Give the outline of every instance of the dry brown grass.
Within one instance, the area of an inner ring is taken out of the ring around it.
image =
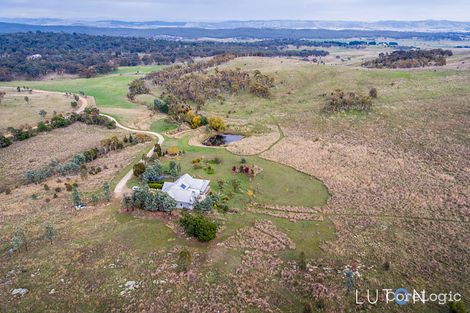
[[[75,154],[91,148],[100,146],[100,140],[116,134],[120,135],[125,133],[120,130],[108,130],[102,127],[86,125],[82,123],[75,123],[67,127],[54,130],[50,132],[45,132],[24,141],[16,142],[10,146],[0,149],[0,182],[0,186],[5,186],[17,184],[21,181],[25,172],[29,169],[36,169],[47,164],[54,159],[61,161],[66,161]]]
[[[37,122],[44,120],[39,114],[40,110],[45,110],[47,112],[46,119],[50,119],[53,115],[54,110],[58,113],[66,113],[74,111],[70,104],[73,99],[64,95],[66,94],[49,92],[41,92],[33,91],[31,94],[25,91],[18,93],[15,88],[0,87],[0,91],[7,92],[0,104],[0,130],[4,130],[8,127],[17,127],[24,125],[36,126]],[[29,104],[25,100],[26,95],[29,99]]]

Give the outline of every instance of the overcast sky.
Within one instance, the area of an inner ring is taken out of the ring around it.
[[[32,18],[43,17],[85,19],[118,19],[138,21],[145,20],[217,21],[226,20],[282,19],[321,20],[352,20],[357,21],[402,20],[443,19],[465,21],[470,21],[470,0],[322,0],[132,0],[0,0],[0,17],[24,17]]]

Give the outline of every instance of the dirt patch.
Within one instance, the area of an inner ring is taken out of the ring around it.
[[[228,150],[235,154],[242,155],[254,155],[262,152],[266,150],[280,138],[280,135],[278,131],[275,131],[268,134],[262,135],[256,135],[248,137],[236,142],[230,143],[232,144],[227,145],[227,150]]]
[[[255,226],[243,228],[237,231],[236,235],[228,239],[224,244],[229,247],[236,248],[240,248],[259,249],[259,250],[272,252],[287,249],[295,249],[295,244],[287,235],[279,231],[271,221],[265,220],[255,221]]]

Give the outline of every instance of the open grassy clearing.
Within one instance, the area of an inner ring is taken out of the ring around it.
[[[78,92],[82,91],[86,94],[94,97],[97,105],[103,112],[111,114],[119,120],[137,122],[144,115],[148,115],[147,109],[139,104],[130,103],[126,97],[128,85],[131,81],[143,76],[146,72],[157,71],[164,66],[137,66],[135,67],[127,67],[119,68],[116,73],[111,74],[88,79],[60,79],[45,81],[33,81],[11,82],[3,84],[6,86],[28,86],[31,88],[52,91],[79,93]]]
[[[44,120],[39,114],[40,110],[45,110],[47,113],[44,119],[48,119],[52,117],[54,111],[58,113],[67,113],[73,111],[71,104],[72,99],[62,94],[35,92],[30,93],[26,91],[21,92],[17,92],[16,88],[0,87],[0,92],[4,92],[6,93],[0,103],[0,129],[5,129],[8,127],[16,127],[27,124],[34,126],[40,121]],[[28,102],[24,99],[28,97]]]

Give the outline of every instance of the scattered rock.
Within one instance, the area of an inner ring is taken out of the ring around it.
[[[25,288],[18,288],[14,289],[11,293],[13,296],[17,295],[24,296],[27,292],[28,294],[29,290]]]

